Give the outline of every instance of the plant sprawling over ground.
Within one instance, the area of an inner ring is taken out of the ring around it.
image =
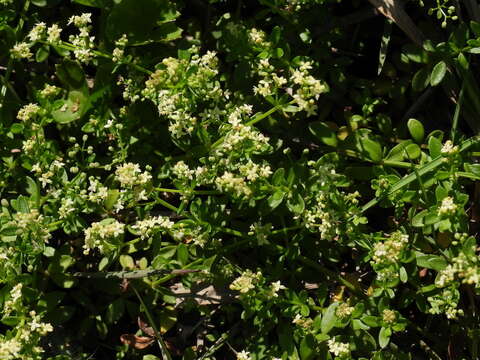
[[[172,359],[303,360],[326,359],[478,359],[480,264],[477,240],[480,218],[479,120],[480,8],[476,1],[322,0],[0,0],[0,308],[0,359]]]

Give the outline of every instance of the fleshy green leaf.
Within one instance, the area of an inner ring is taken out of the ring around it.
[[[419,121],[416,119],[412,118],[408,120],[407,125],[409,131],[411,135],[415,142],[420,143],[422,142],[425,134],[423,124]]]
[[[447,66],[445,62],[441,61],[435,65],[430,76],[430,82],[431,86],[435,86],[441,83],[441,82],[445,76],[447,70]]]

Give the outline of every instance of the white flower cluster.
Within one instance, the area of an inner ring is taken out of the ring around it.
[[[271,283],[268,293],[268,296],[271,297],[277,297],[279,296],[278,293],[280,290],[284,290],[287,288],[283,285],[282,285],[280,281],[278,281]]]
[[[253,162],[249,159],[247,163],[239,166],[239,170],[242,175],[246,177],[248,181],[254,181],[260,178],[267,178],[272,174],[271,167],[268,165],[264,165],[262,166]]]
[[[330,211],[329,206],[328,196],[326,192],[321,191],[316,194],[315,199],[315,205],[310,209],[305,210],[303,217],[305,220],[305,226],[310,229],[316,228],[319,232],[322,239],[333,239],[337,235],[338,231],[336,225],[337,221],[334,212]]]
[[[210,51],[202,56],[196,53],[199,49],[194,48],[190,49],[193,54],[189,60],[168,57],[162,60],[161,67],[154,72],[146,82],[142,95],[157,104],[159,114],[168,117],[170,121],[169,130],[172,136],[176,138],[191,134],[199,123],[195,115],[200,113],[199,103],[204,108],[205,104],[209,104],[203,113],[208,113],[217,107],[217,103],[224,100],[225,95],[215,78],[218,73],[218,60],[215,53]],[[183,80],[188,73],[188,82]]]
[[[52,44],[58,44],[60,41],[60,37],[62,30],[56,23],[52,25],[47,28],[46,24],[44,22],[40,22],[35,25],[31,30],[27,36],[31,42],[34,42],[42,40],[46,37],[46,41]]]
[[[54,327],[49,323],[45,323],[41,321],[41,316],[37,315],[33,310],[29,312],[30,317],[29,321],[24,325],[26,325],[22,330],[20,338],[24,340],[28,340],[32,334],[35,332],[42,336],[46,335],[48,332],[52,332]]]
[[[384,309],[382,312],[382,319],[385,323],[389,324],[393,324],[396,322],[397,318],[396,312],[394,310],[388,309]]]
[[[445,155],[450,155],[455,154],[459,150],[458,146],[454,146],[452,141],[451,140],[447,140],[443,145],[441,149],[441,153]]]
[[[116,168],[115,174],[117,179],[120,183],[122,187],[127,188],[131,188],[134,186],[142,185],[146,185],[152,178],[151,174],[146,171],[142,172],[139,165],[134,163],[124,163]]]
[[[254,289],[259,282],[262,278],[261,272],[254,273],[249,269],[243,272],[241,276],[234,280],[229,286],[231,290],[235,290],[240,292],[244,294]]]
[[[41,40],[44,36],[46,32],[46,24],[43,22],[39,22],[41,23],[37,23],[31,30],[28,35],[27,35],[31,42],[35,42]]]
[[[45,84],[45,85],[44,89],[41,90],[40,95],[45,98],[50,97],[57,95],[60,91],[61,89],[55,85]]]
[[[35,172],[38,177],[44,188],[49,184],[52,184],[52,179],[60,170],[64,168],[65,164],[62,160],[64,160],[60,158],[55,160],[54,160],[47,169],[42,169],[42,167],[37,163],[33,165],[31,171]]]
[[[172,171],[175,176],[180,179],[184,181],[193,180],[195,172],[194,170],[190,169],[188,165],[182,160],[183,161],[179,161],[172,167]]]
[[[20,305],[21,305],[23,283],[19,283],[13,287],[10,292],[10,297],[9,299],[5,301],[3,308],[3,316],[7,316],[13,311]]]
[[[377,265],[385,265],[392,264],[396,263],[399,259],[403,251],[408,244],[409,236],[400,232],[396,232],[392,234],[390,238],[383,242],[378,242],[374,245],[372,261]]]
[[[337,342],[334,338],[333,339],[329,339],[327,342],[328,346],[330,352],[334,354],[335,356],[344,357],[348,356],[350,353],[350,348],[348,343]]]
[[[0,359],[5,360],[15,360],[20,358],[20,353],[22,349],[22,345],[20,341],[15,338],[9,339],[8,340],[0,338]]]
[[[14,46],[10,51],[11,56],[16,59],[28,59],[32,58],[33,54],[30,50],[30,46],[28,43],[22,42],[14,45]]]
[[[152,236],[156,229],[161,230],[171,230],[174,224],[168,217],[159,216],[155,217],[150,217],[143,220],[138,221],[131,227],[139,232],[142,239],[144,239]]]
[[[61,41],[60,37],[62,30],[57,24],[54,24],[47,28],[47,41],[52,44],[57,44]]]
[[[457,319],[458,316],[463,316],[464,314],[463,310],[458,308],[458,304],[460,297],[460,295],[457,289],[444,289],[441,293],[433,296],[429,296],[427,299],[432,307],[427,311],[432,314],[440,314],[445,313],[448,319]]]
[[[115,42],[116,47],[114,49],[112,53],[112,60],[115,62],[121,62],[124,57],[125,48],[128,43],[128,39],[126,34],[123,34],[122,37]]]
[[[343,319],[348,317],[353,313],[354,309],[355,308],[346,303],[342,303],[338,305],[339,306],[335,309],[335,313],[338,318]]]
[[[252,360],[250,356],[250,353],[244,350],[240,352],[237,352],[236,355],[236,360]]]
[[[38,338],[44,336],[49,332],[53,331],[52,324],[41,322],[41,317],[37,315],[35,311],[30,311],[29,314],[30,317],[29,322],[21,323],[15,328],[16,336],[9,339],[4,339],[0,338],[0,359],[5,360],[30,359],[38,359],[40,355],[44,350],[38,346],[32,346],[32,342],[34,338]],[[36,357],[32,357],[33,354]]]
[[[29,240],[35,240],[43,244],[47,242],[51,237],[51,235],[46,227],[43,225],[44,219],[37,209],[32,209],[28,212],[16,212],[13,216],[14,223],[18,229],[18,234]]]
[[[295,318],[292,321],[292,323],[305,329],[306,329],[310,328],[313,324],[313,320],[310,318],[303,318],[301,314],[296,314]]]
[[[294,101],[299,108],[299,111],[305,111],[308,116],[315,115],[317,108],[316,102],[321,94],[327,91],[327,86],[321,81],[313,77],[310,72],[313,67],[311,62],[304,61],[299,64],[298,68],[291,70],[290,78],[288,79],[281,75],[279,75],[274,71],[274,67],[270,64],[268,59],[261,59],[257,67],[257,72],[262,77],[257,85],[253,88],[254,94],[265,97],[277,94],[278,89],[285,88],[287,92],[292,96]]]
[[[440,271],[437,276],[435,282],[438,287],[445,287],[454,281],[456,277],[460,278],[463,283],[475,285],[475,287],[478,287],[480,283],[480,261],[478,255],[467,254],[462,251],[459,255],[451,259],[452,263],[448,265],[445,269]]]
[[[297,87],[296,91],[293,95],[294,102],[299,106],[300,110],[304,110],[307,114],[307,116],[316,115],[317,106],[316,102],[321,94],[325,92],[328,88],[319,80],[314,78],[309,72],[312,68],[312,62],[302,62],[299,67],[300,68],[294,70],[291,75],[291,80]]]
[[[83,246],[85,256],[88,255],[91,249],[98,248],[101,253],[104,253],[108,250],[106,246],[106,242],[114,239],[124,234],[124,230],[125,224],[121,223],[114,219],[107,219],[100,222],[92,223],[90,227],[84,230],[85,236],[85,243]]]
[[[251,45],[257,46],[263,48],[270,47],[271,43],[267,41],[266,40],[266,35],[264,31],[256,28],[252,28],[248,30],[248,40],[253,44]]]
[[[31,103],[22,107],[17,114],[17,119],[23,121],[28,121],[32,119],[36,115],[40,112],[41,108],[38,104]]]
[[[102,203],[107,198],[108,194],[108,188],[102,185],[102,183],[98,180],[93,177],[90,177],[89,180],[88,197],[87,195],[88,200],[98,204]]]
[[[61,203],[61,205],[58,211],[60,219],[64,219],[68,217],[69,215],[75,211],[74,201],[69,197],[65,197],[67,198],[62,198]]]
[[[91,27],[91,13],[84,13],[79,16],[73,16],[68,20],[68,25],[72,24],[79,29],[79,34],[75,35],[70,35],[69,40],[75,47],[73,52],[77,60],[83,63],[87,64],[91,61],[94,56],[92,49],[95,47],[94,43],[95,37],[90,35]]]
[[[253,148],[253,151],[260,152],[269,147],[269,138],[251,126],[239,124],[237,126],[233,126],[231,130],[226,134],[221,144],[215,149],[216,156],[220,157],[238,149],[241,147]]]
[[[243,177],[236,177],[233,173],[229,172],[225,172],[222,176],[216,178],[215,182],[217,187],[220,191],[227,192],[233,192],[236,196],[241,197],[247,197],[251,195],[252,191],[246,182]]]
[[[452,215],[456,212],[457,208],[457,206],[454,202],[454,198],[448,196],[443,199],[440,207],[439,208],[438,213],[440,216],[445,215]]]

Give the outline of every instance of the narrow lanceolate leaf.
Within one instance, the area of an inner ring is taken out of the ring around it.
[[[379,55],[379,62],[377,74],[378,74],[379,76],[382,71],[386,58],[387,55],[388,45],[390,41],[392,27],[392,23],[393,23],[391,19],[387,18],[385,21],[384,30],[384,32],[382,36]]]

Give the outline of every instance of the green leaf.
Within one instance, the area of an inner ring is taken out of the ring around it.
[[[405,140],[393,147],[388,153],[386,157],[387,160],[396,161],[400,161],[404,160],[405,155],[405,151],[404,151],[407,146],[412,143],[412,140]]]
[[[55,325],[59,325],[64,323],[71,319],[77,309],[73,306],[60,306],[47,313],[45,320],[55,326]]]
[[[42,62],[46,60],[48,58],[50,49],[49,45],[43,45],[37,49],[35,56],[35,60],[38,62]]]
[[[435,169],[444,163],[443,157],[439,156],[434,159],[428,163],[418,168],[416,172],[411,173],[400,180],[391,187],[390,191],[387,195],[399,190],[406,186],[412,182],[417,180],[418,176],[422,176],[427,173]],[[461,145],[459,151],[460,153],[468,149],[473,145],[479,143],[479,138],[475,137],[464,141]],[[364,212],[373,206],[379,203],[385,194],[381,194],[383,195],[376,197],[370,201],[362,207],[361,212]]]
[[[408,275],[406,270],[404,266],[400,267],[399,272],[400,281],[403,283],[406,283],[408,279]]]
[[[104,202],[105,209],[110,210],[114,209],[113,208],[113,207],[117,201],[120,194],[119,190],[117,189],[109,189],[107,193],[108,194]]]
[[[368,138],[362,138],[359,140],[360,146],[360,151],[366,153],[367,157],[374,162],[380,162],[382,159],[382,148],[380,144],[376,141],[372,140]]]
[[[83,92],[75,90],[70,91],[67,100],[58,100],[55,104],[55,110],[51,112],[55,121],[62,124],[66,124],[79,119],[87,112],[91,105],[89,99]]]
[[[431,157],[434,158],[440,156],[441,152],[442,144],[436,137],[432,136],[431,136],[428,141],[428,146],[430,154]]]
[[[40,189],[37,183],[32,178],[27,176],[26,178],[27,182],[27,187],[26,191],[32,196],[30,197],[36,208],[38,208],[40,204]]]
[[[47,4],[47,0],[34,0],[30,1],[36,6],[41,7],[45,7]]]
[[[477,22],[472,20],[471,22],[470,20],[470,27],[474,33],[477,38],[480,37],[480,23]]]
[[[305,203],[302,196],[298,193],[294,193],[292,197],[287,199],[287,200],[286,204],[288,209],[292,212],[296,214],[302,214],[305,208]]]
[[[338,319],[336,315],[336,308],[337,308],[339,304],[338,302],[333,302],[335,303],[330,304],[328,308],[326,310],[322,318],[321,323],[321,332],[324,334],[328,334],[328,333],[335,325]]]
[[[132,257],[128,255],[120,255],[119,260],[120,264],[122,267],[122,269],[131,270],[135,268],[135,263]]]
[[[385,348],[388,344],[389,343],[392,332],[393,331],[389,328],[382,327],[380,330],[379,335],[379,343],[380,347]]]
[[[415,142],[420,143],[423,141],[425,133],[424,130],[423,124],[419,121],[415,119],[412,118],[408,120],[407,125],[409,131],[411,135]]]
[[[149,354],[148,355],[144,355],[142,359],[143,360],[159,360],[161,359],[153,355]],[[189,350],[189,348],[186,349]]]
[[[177,250],[177,258],[179,262],[183,265],[186,265],[188,262],[189,257],[188,246],[184,244],[182,243],[178,245]]]
[[[158,251],[157,256],[165,259],[169,259],[173,257],[175,254],[177,250],[177,246],[175,245],[167,245],[169,246],[165,246]]]
[[[416,258],[416,262],[419,267],[431,269],[438,271],[444,270],[447,266],[447,261],[443,257],[435,255],[425,254],[419,252],[415,252]]]
[[[293,330],[290,326],[285,324],[281,324],[278,328],[278,338],[281,349],[288,355],[286,355],[289,360],[300,360],[292,335]]]
[[[413,160],[418,158],[421,154],[421,150],[418,144],[408,144],[410,145],[406,146],[405,151],[407,158]]]
[[[435,65],[432,71],[430,78],[430,82],[431,86],[435,86],[441,83],[441,82],[445,76],[447,70],[447,66],[445,62],[441,61]]]
[[[299,352],[300,356],[300,360],[307,360],[314,359],[316,355],[316,343],[314,338],[313,335],[309,334],[302,338],[300,344]]]
[[[105,321],[110,324],[116,323],[123,315],[125,308],[125,303],[123,299],[122,298],[118,298],[108,305],[107,310],[105,316]]]
[[[323,122],[316,121],[309,124],[309,129],[311,133],[326,145],[336,147],[338,143],[336,132],[334,131]]]
[[[286,193],[281,190],[278,190],[274,192],[267,200],[269,206],[272,210],[279,206],[282,202]]]
[[[275,186],[281,186],[286,184],[285,175],[285,169],[283,168],[278,168],[275,172],[272,177],[272,184]]]
[[[178,38],[181,33],[181,29],[176,26],[172,21],[179,15],[175,8],[175,4],[166,0],[124,0],[115,5],[107,18],[106,31],[107,36],[111,41],[115,41],[125,34],[133,45],[139,45],[156,41],[169,41]],[[137,10],[142,8],[142,12]]]
[[[361,320],[362,322],[367,325],[371,327],[378,327],[380,322],[378,317],[370,315],[366,315],[361,318]]]
[[[417,227],[423,227],[424,225],[424,219],[427,214],[428,214],[428,210],[422,210],[422,211],[416,214],[412,219],[412,226]]]
[[[430,74],[429,70],[425,67],[416,72],[412,79],[412,89],[416,92],[420,92],[424,90],[428,85],[430,81]]]
[[[85,75],[81,66],[77,62],[67,59],[61,64],[56,65],[56,74],[60,81],[70,89],[73,90],[83,90],[84,93],[87,88],[87,83],[86,85]]]
[[[86,6],[101,8],[105,6],[105,0],[72,0],[72,2],[80,4]]]

